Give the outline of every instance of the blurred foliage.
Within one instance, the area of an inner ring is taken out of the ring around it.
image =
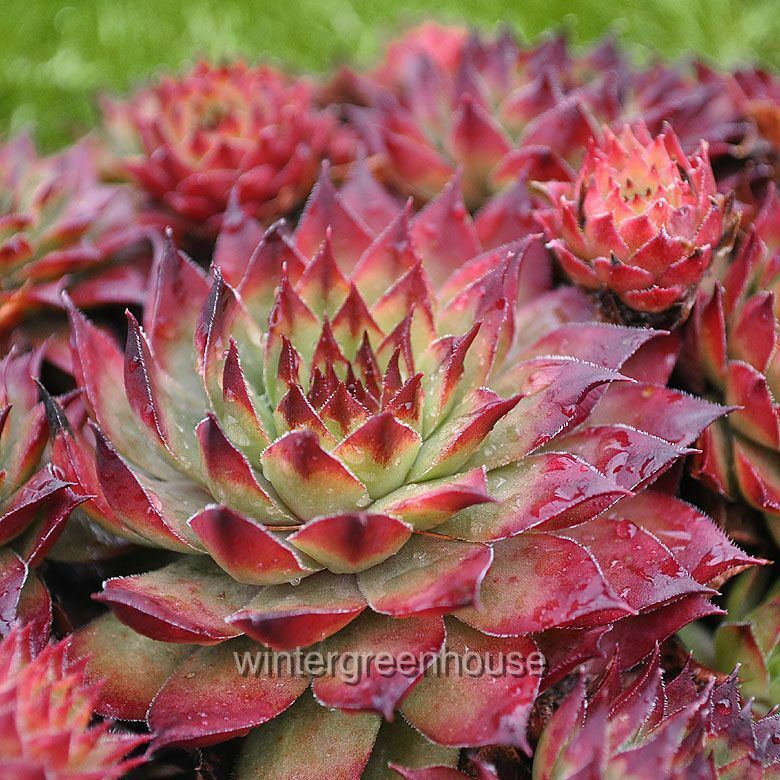
[[[776,0],[629,0],[620,4],[602,0],[443,0],[422,10],[418,0],[222,0],[3,0],[0,7],[0,135],[31,125],[44,148],[56,147],[94,124],[97,114],[97,93],[122,91],[162,70],[179,69],[198,54],[219,58],[240,55],[253,59],[263,57],[299,69],[321,70],[338,61],[370,62],[385,39],[395,31],[426,16],[491,26],[504,21],[512,25],[527,39],[534,39],[546,30],[565,27],[576,42],[586,42],[613,30],[638,58],[648,59],[656,53],[673,58],[693,53],[725,63],[756,61],[779,65],[780,16]]]

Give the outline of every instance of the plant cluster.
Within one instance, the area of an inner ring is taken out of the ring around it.
[[[559,35],[528,46],[504,30],[493,36],[429,22],[392,42],[376,67],[306,79],[266,65],[204,63],[104,104],[103,126],[62,153],[41,158],[24,136],[0,148],[0,574],[0,774],[23,778],[192,777],[258,779],[772,778],[780,771],[780,601],[773,566],[780,542],[780,366],[777,355],[780,284],[780,78],[755,68],[724,73],[697,62],[636,67],[612,41],[575,53]],[[478,659],[479,674],[449,660]]]

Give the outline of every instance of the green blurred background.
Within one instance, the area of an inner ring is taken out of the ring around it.
[[[655,51],[672,58],[694,53],[725,63],[753,61],[779,65],[780,13],[777,0],[630,0],[620,3],[598,0],[443,0],[426,8],[411,0],[133,0],[0,0],[0,136],[31,125],[40,144],[50,150],[90,127],[97,115],[97,93],[123,91],[160,70],[180,68],[198,54],[220,57],[241,54],[251,58],[268,58],[295,68],[321,70],[338,61],[370,62],[384,39],[404,25],[431,16],[447,21],[466,21],[491,26],[502,21],[510,22],[528,40],[548,29],[565,26],[577,43],[591,40],[612,29],[641,58],[652,57]]]

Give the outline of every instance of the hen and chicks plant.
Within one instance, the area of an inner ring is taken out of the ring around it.
[[[777,318],[776,78],[762,71],[632,65],[611,42],[577,55],[560,36],[526,47],[505,30],[493,38],[428,23],[392,43],[378,67],[314,81],[267,66],[202,63],[106,106],[103,134],[51,158],[37,158],[23,138],[0,151],[0,257],[6,268],[0,315],[10,350],[0,365],[0,673],[6,731],[0,757],[27,778],[117,777],[196,754],[203,772],[239,778],[367,778],[772,777],[778,773],[777,661],[776,588],[763,593],[751,573],[776,551],[779,431],[775,398]],[[743,552],[720,525],[687,499],[745,517],[760,545]],[[496,669],[510,655],[527,661],[513,673],[472,675],[438,661],[472,652]],[[693,622],[711,638],[711,658],[681,661],[678,631]],[[361,659],[357,680],[349,667],[290,668],[300,654]],[[92,715],[134,722],[138,738],[88,724]],[[68,345],[58,317],[36,317],[42,308],[68,311]],[[751,609],[735,608],[733,594],[748,593]],[[90,555],[71,551],[87,532]],[[66,643],[47,644],[52,628]]]

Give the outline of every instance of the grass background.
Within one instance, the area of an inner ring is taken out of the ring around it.
[[[217,58],[238,55],[269,59],[297,69],[320,70],[340,61],[370,62],[383,42],[393,31],[430,15],[446,21],[465,21],[491,26],[506,20],[527,39],[534,39],[547,29],[565,26],[577,43],[591,40],[612,29],[642,59],[658,53],[673,58],[693,53],[727,64],[754,60],[775,66],[780,65],[780,17],[777,0],[601,0],[443,0],[426,8],[413,0],[75,0],[1,0],[0,5],[0,137],[30,126],[43,147],[52,149],[87,129],[97,120],[96,96],[100,91],[120,92],[164,69],[180,69],[198,53]]]

